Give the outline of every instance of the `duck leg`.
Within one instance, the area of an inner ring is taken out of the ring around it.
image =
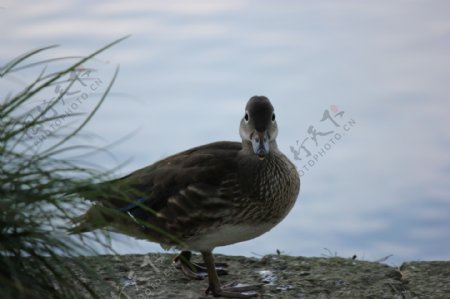
[[[208,275],[207,269],[204,263],[195,263],[191,261],[192,255],[190,251],[182,251],[172,260],[176,263],[176,267],[180,269],[184,275],[190,278],[200,280]],[[226,275],[229,273],[224,268],[229,266],[225,263],[215,263],[215,268],[218,275]]]
[[[205,293],[207,294],[211,293],[215,297],[241,298],[249,298],[258,296],[258,293],[254,291],[258,289],[263,285],[235,286],[238,284],[235,283],[228,285],[222,287],[221,285],[215,268],[214,259],[211,251],[204,251],[206,252],[201,252],[207,269],[209,285]],[[250,291],[251,293],[245,294],[241,292],[247,292]]]

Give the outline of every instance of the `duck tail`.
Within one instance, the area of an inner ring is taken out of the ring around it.
[[[108,225],[109,221],[105,218],[104,208],[99,205],[94,205],[84,214],[80,216],[73,218],[71,222],[72,227],[68,228],[67,231],[71,234],[79,234],[92,231],[96,229],[102,228]]]

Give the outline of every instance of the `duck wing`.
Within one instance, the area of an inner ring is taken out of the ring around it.
[[[86,213],[77,219],[77,226],[71,229],[71,233],[81,233],[108,226],[115,227],[120,231],[130,235],[148,238],[148,232],[144,232],[136,223],[146,223],[158,230],[169,231],[176,234],[178,238],[185,238],[188,234],[193,234],[198,220],[203,223],[216,220],[209,211],[220,210],[232,202],[228,199],[236,192],[238,165],[238,154],[242,147],[241,143],[224,141],[207,144],[187,150],[161,160],[151,165],[136,171],[124,177],[92,186],[78,192],[83,197],[96,203]],[[161,235],[151,238],[161,242]]]

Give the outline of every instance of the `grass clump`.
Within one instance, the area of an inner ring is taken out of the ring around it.
[[[105,99],[112,86],[117,75],[118,68],[93,110],[85,116],[74,114],[69,116],[73,118],[83,117],[80,125],[60,136],[53,132],[46,137],[56,141],[50,146],[37,150],[35,145],[29,143],[30,132],[36,131],[53,121],[68,116],[49,114],[69,91],[76,78],[69,79],[68,87],[30,120],[28,105],[46,90],[54,87],[58,80],[68,75],[100,53],[123,39],[119,39],[68,67],[47,75],[45,68],[37,78],[20,91],[0,100],[0,298],[64,298],[99,297],[98,292],[79,277],[93,275],[91,269],[80,259],[71,258],[87,253],[96,254],[93,244],[108,246],[104,242],[105,232],[99,232],[92,237],[89,243],[77,241],[65,232],[66,226],[80,208],[79,199],[75,196],[67,196],[71,191],[104,177],[106,173],[60,157],[64,153],[83,146],[69,146],[68,141],[74,138],[89,121]],[[6,78],[23,70],[26,63],[40,53],[52,47],[38,49],[20,56],[1,68],[0,77]]]

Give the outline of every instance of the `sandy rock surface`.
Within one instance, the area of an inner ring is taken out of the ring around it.
[[[333,257],[310,258],[279,255],[269,255],[258,259],[238,256],[216,255],[216,262],[228,263],[228,275],[220,277],[222,284],[238,281],[243,284],[263,283],[259,298],[309,298],[313,299],[338,298],[371,298],[375,299],[386,298],[411,299],[416,298],[450,298],[450,262],[414,262],[406,263],[397,268],[380,263]],[[137,255],[82,257],[95,268],[95,277],[83,277],[89,284],[102,292],[106,298],[214,298],[205,294],[207,280],[191,280],[184,276],[172,263],[173,254],[149,254],[145,255]],[[195,261],[201,261],[200,256],[194,256]]]

